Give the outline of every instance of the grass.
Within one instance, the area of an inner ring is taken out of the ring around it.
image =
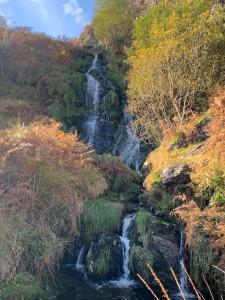
[[[79,234],[79,224],[82,208],[87,199],[93,199],[103,193],[107,186],[106,182],[100,172],[93,164],[92,153],[89,147],[80,142],[75,134],[66,134],[59,129],[61,125],[45,118],[39,122],[27,125],[17,122],[12,128],[0,131],[0,198],[1,202],[0,213],[0,259],[0,290],[4,289],[6,295],[10,288],[14,291],[14,281],[18,275],[26,271],[32,275],[39,282],[46,282],[49,278],[53,279],[58,268],[66,248],[70,246]],[[35,299],[31,290],[37,291],[38,286],[32,283],[27,285],[25,280],[23,285],[19,284],[18,299]],[[17,291],[11,299],[17,299]],[[30,289],[31,296],[21,297],[29,294]]]
[[[85,205],[82,215],[82,231],[84,238],[88,241],[94,240],[92,238],[97,238],[103,233],[111,233],[120,229],[123,210],[123,205],[119,203],[110,201],[104,198],[100,198],[88,201]]]
[[[0,300],[35,300],[33,299],[51,300],[56,299],[56,296],[51,288],[44,288],[42,284],[39,280],[29,273],[27,272],[22,272],[24,273],[19,273],[8,283],[1,286],[0,295]]]
[[[149,270],[155,281],[158,285],[162,293],[164,299],[170,300],[174,298],[171,298],[166,289],[162,283],[160,279],[153,269],[148,263],[147,265]],[[195,295],[196,299],[201,300],[205,300],[209,298],[205,298],[195,285],[193,281],[187,271],[185,267],[186,266],[183,266],[185,270],[189,283],[192,288]],[[170,268],[170,270],[174,278],[174,280],[180,293],[183,300],[188,300],[188,296],[186,296],[185,292],[182,288],[179,282],[178,278],[176,274],[172,268]],[[151,287],[143,277],[139,274],[137,274],[137,275],[140,280],[150,292],[154,298],[154,299],[159,300],[161,299]],[[202,277],[205,283],[205,285],[212,300],[219,299],[223,300],[223,294],[219,295],[219,298],[216,298],[216,297],[213,293],[211,288],[208,283],[204,275],[202,275]],[[220,269],[220,271],[224,273],[224,271]]]
[[[102,249],[99,255],[96,260],[96,273],[99,275],[106,274],[108,272],[110,263],[112,263],[114,262],[111,262],[110,253],[110,248],[106,248]]]

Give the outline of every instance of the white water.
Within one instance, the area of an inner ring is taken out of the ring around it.
[[[123,222],[122,235],[120,237],[123,247],[123,273],[120,279],[119,280],[111,281],[110,283],[115,286],[120,287],[127,287],[131,286],[135,284],[134,280],[131,280],[130,278],[129,259],[129,255],[131,246],[130,245],[130,241],[129,236],[128,238],[130,228],[134,220],[135,216],[135,214],[131,214],[127,216],[126,216]]]
[[[99,104],[100,84],[91,74],[91,71],[96,70],[98,67],[98,55],[96,54],[91,67],[86,74],[87,83],[86,94],[86,104],[91,111],[92,111],[90,116],[86,123],[87,137],[87,142],[90,144],[94,144],[95,139],[95,135],[97,128],[98,118]]]
[[[83,260],[84,250],[84,246],[82,246],[79,252],[77,260],[75,267],[78,271],[83,272],[84,272],[84,265]]]
[[[180,278],[179,282],[184,295],[187,299],[195,298],[193,294],[191,294],[189,284],[187,275],[185,271],[185,266],[184,262],[185,256],[185,236],[184,229],[182,228],[180,228],[180,250],[179,254],[180,272]],[[181,296],[180,293],[179,296]]]
[[[101,73],[101,67],[99,64],[98,55],[96,54],[94,58],[91,66],[86,75],[87,84],[86,89],[86,105],[90,111],[90,115],[85,125],[86,133],[86,141],[90,144],[94,145],[96,142],[96,137],[98,134],[99,125],[102,120],[111,123],[111,112],[107,105],[107,97],[105,96],[101,98],[101,91],[100,82],[93,76],[91,74],[94,69]],[[140,143],[137,137],[133,131],[131,127],[132,120],[132,116],[130,115],[124,110],[124,115],[122,124],[117,131],[115,144],[113,146],[112,154],[119,157],[129,166],[135,169],[137,172],[140,171]],[[111,82],[108,82],[109,86],[113,89]],[[100,113],[100,107],[104,111]]]
[[[113,155],[119,155],[124,162],[129,166],[135,167],[135,171],[139,172],[140,170],[140,142],[133,130],[131,129],[132,118],[128,113],[124,111],[124,123],[125,125],[120,127],[117,134],[117,140],[115,145],[114,146],[113,151]]]

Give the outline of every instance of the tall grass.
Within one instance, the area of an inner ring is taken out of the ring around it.
[[[158,276],[150,265],[147,265],[149,269],[152,276],[159,287],[162,293],[163,298],[168,299],[166,300],[171,300],[174,299],[170,297],[173,297],[169,295],[167,290],[166,289]],[[200,300],[204,300],[209,299],[204,297],[195,285],[192,280],[185,267],[186,266],[183,266],[190,284],[192,286],[194,294],[196,295],[191,295],[197,298],[196,299]],[[179,282],[178,278],[176,274],[172,268],[170,268],[171,273],[174,278],[175,281],[178,289],[183,300],[188,300],[190,295],[186,295],[185,291],[182,288]],[[158,300],[162,299],[157,294],[140,274],[136,274],[140,280],[150,292],[154,298],[154,299]],[[202,277],[208,290],[209,295],[212,300],[219,299],[223,300],[223,295],[221,294],[218,299],[213,293],[204,275],[202,275]],[[219,268],[221,272],[225,273],[224,272],[223,270]]]
[[[75,134],[66,134],[60,130],[60,125],[45,118],[42,122],[26,126],[18,123],[14,127],[0,132],[0,225],[1,229],[0,234],[0,282],[6,284],[12,280],[16,274],[26,271],[40,278],[53,277],[65,250],[79,233],[80,216],[85,201],[97,197],[106,189],[107,185],[105,180],[98,169],[94,166],[91,149],[79,141]]]
[[[95,200],[89,201],[85,204],[84,209],[82,215],[82,226],[83,236],[85,237],[86,241],[90,241],[94,238],[98,238],[101,234],[105,233],[106,234],[115,231],[119,230],[123,211],[123,205],[120,203],[110,201],[106,198],[100,198]]]

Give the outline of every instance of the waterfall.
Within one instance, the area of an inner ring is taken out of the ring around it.
[[[111,123],[111,116],[112,112],[108,104],[107,89],[116,91],[116,90],[112,83],[105,76],[101,69],[101,64],[100,66],[98,55],[96,54],[89,69],[86,74],[86,105],[90,112],[88,119],[85,123],[85,141],[95,146],[96,150],[102,149],[102,144],[107,145],[105,152],[111,152],[113,156],[118,156],[129,166],[136,170],[137,172],[140,171],[140,156],[140,142],[131,127],[131,124],[133,120],[131,115],[127,113],[124,108],[122,124],[115,129],[115,124]],[[106,88],[106,93],[104,93],[104,89],[101,89],[101,83],[93,75],[93,70],[105,82]],[[115,132],[114,137],[108,137],[107,130],[114,130]]]
[[[187,299],[195,298],[194,295],[191,294],[189,286],[188,279],[187,275],[185,271],[185,266],[184,262],[185,258],[185,235],[184,230],[181,226],[180,231],[180,250],[179,254],[180,272],[180,285],[182,290],[184,294]]]
[[[124,123],[125,125],[120,127],[117,133],[116,138],[116,142],[113,148],[113,155],[117,155],[121,157],[121,158],[127,165],[133,167],[138,173],[140,170],[140,142],[136,135],[132,129],[131,126],[132,120],[133,120],[131,115],[129,115],[125,110],[124,113]]]
[[[82,246],[79,252],[76,264],[75,265],[76,270],[81,271],[79,272],[83,272],[84,270],[83,258],[84,252],[84,248],[85,250],[84,246]]]
[[[134,220],[135,216],[135,214],[130,214],[124,218],[122,232],[122,236],[120,236],[121,241],[123,246],[123,273],[120,279],[115,281],[111,281],[110,283],[118,287],[128,287],[134,285],[134,281],[130,279],[129,259],[129,255],[131,246],[130,247],[129,231],[132,224]]]
[[[87,83],[86,92],[86,103],[87,107],[91,110],[91,114],[86,123],[87,138],[87,142],[90,144],[94,144],[95,138],[95,134],[97,129],[98,121],[99,101],[100,87],[100,83],[91,74],[92,71],[97,69],[98,67],[98,55],[96,54],[94,59],[90,68],[86,74]]]

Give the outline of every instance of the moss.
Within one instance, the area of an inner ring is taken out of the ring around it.
[[[147,266],[147,264],[153,265],[153,256],[151,252],[147,250],[140,246],[134,245],[133,245],[130,251],[130,258],[129,262],[131,270],[133,274],[137,274],[137,273],[144,277],[146,279],[150,278],[149,277],[149,270]]]
[[[5,284],[1,284],[0,287],[0,300],[49,300],[56,299],[56,295],[53,289],[44,287],[42,283],[32,275],[30,273],[24,272],[26,273],[20,273],[15,276],[11,281]]]
[[[142,235],[146,234],[146,231],[148,226],[148,222],[150,214],[149,212],[144,210],[140,210],[136,215],[135,221],[136,225],[137,231],[138,234]]]
[[[151,214],[146,210],[141,209],[141,210],[138,211],[135,218],[135,231],[137,235],[137,239],[140,244],[146,249],[148,249],[149,242],[151,237],[150,226],[149,227],[151,220]]]
[[[110,248],[107,247],[103,249],[102,250],[97,258],[95,263],[96,267],[96,273],[99,275],[106,274],[109,270],[110,263],[114,263],[112,262],[111,261],[111,257]]]
[[[154,185],[149,193],[148,191],[147,198],[147,203],[148,207],[152,210],[152,209],[156,212],[161,215],[169,215],[172,210],[175,209],[176,205],[176,204],[173,200],[173,196],[164,190],[160,183],[158,184],[159,183],[155,184]]]
[[[121,222],[123,210],[123,205],[119,203],[109,201],[107,198],[97,198],[99,199],[89,201],[85,204],[81,219],[82,223],[82,236],[86,241],[90,241],[94,238],[98,238],[102,234],[111,233],[120,229]]]

